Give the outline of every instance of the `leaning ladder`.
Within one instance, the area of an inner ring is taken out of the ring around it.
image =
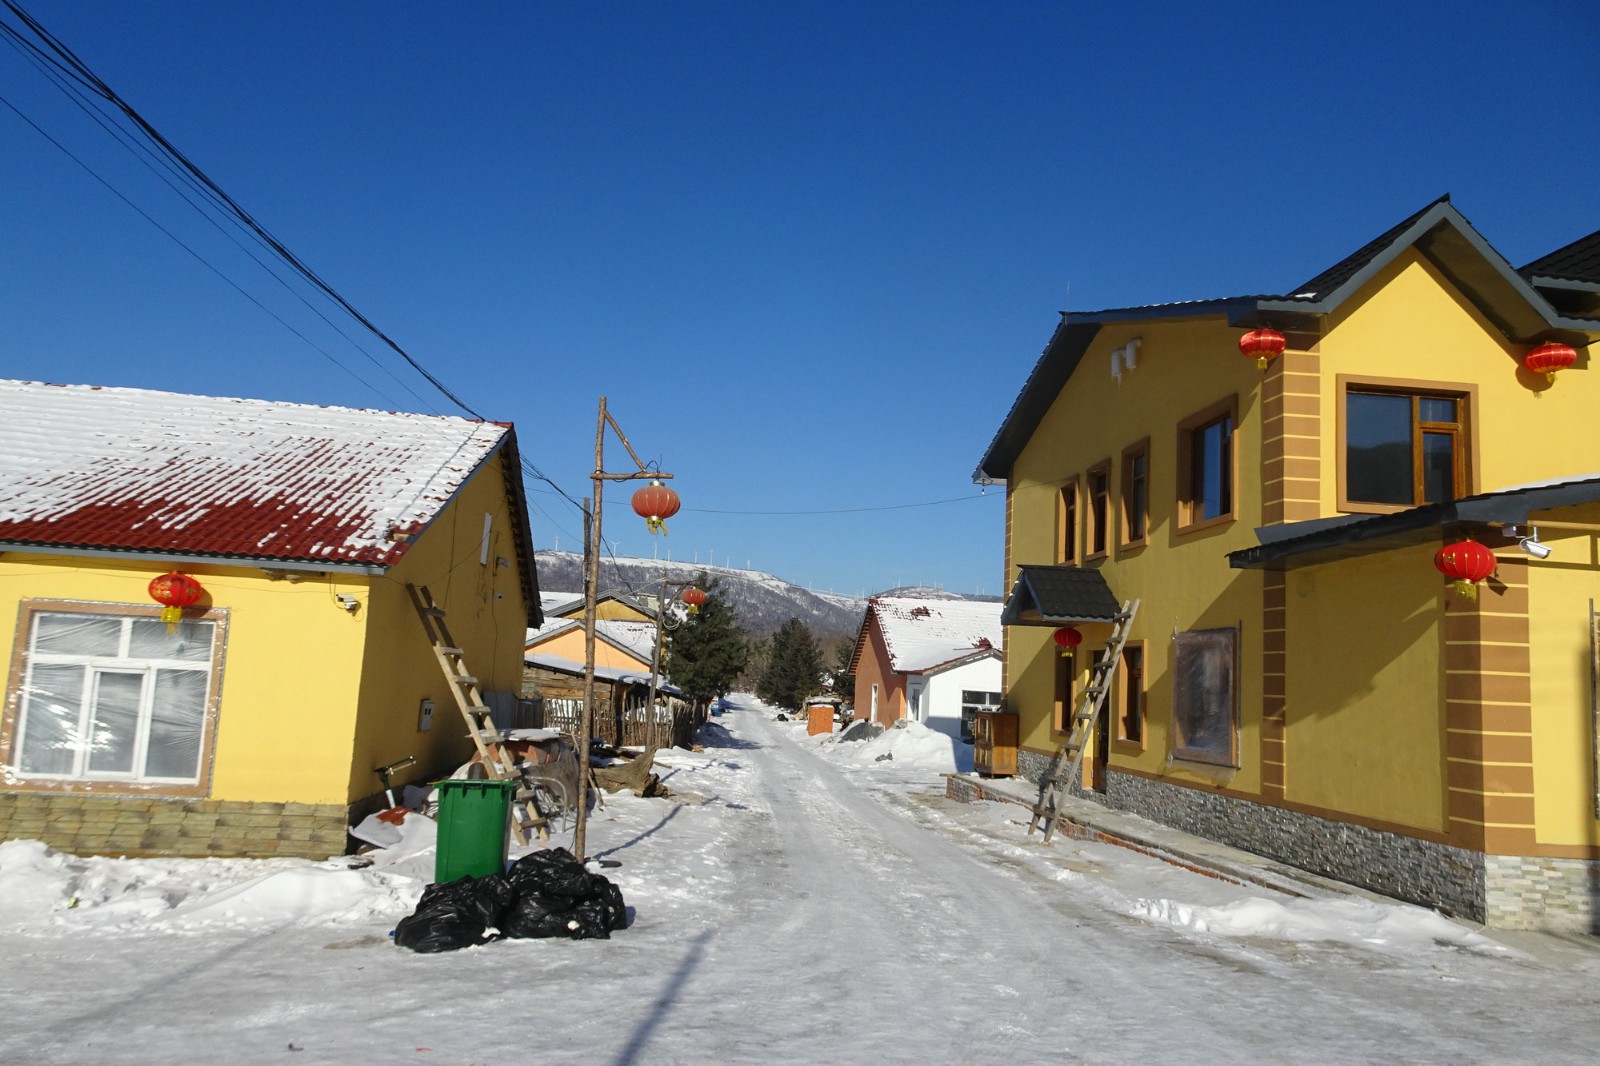
[[[1068,739],[1058,750],[1049,771],[1041,784],[1039,801],[1035,805],[1028,831],[1030,835],[1043,822],[1043,841],[1049,843],[1060,818],[1061,800],[1078,778],[1084,754],[1092,738],[1098,717],[1102,712],[1116,667],[1121,658],[1131,624],[1139,608],[1140,600],[1134,599],[1124,603],[1114,618],[1114,625],[1103,652],[1091,668],[1089,682],[1081,692],[1078,710],[1074,713]]]
[[[408,583],[406,587],[429,639],[437,662],[448,682],[489,779],[514,781],[518,785],[513,804],[513,826],[520,844],[529,844],[535,831],[541,840],[548,838],[547,821],[539,812],[532,797],[491,719],[491,709],[484,703],[477,678],[466,670],[463,651],[455,645],[445,622],[446,612],[436,605],[426,585],[420,588]]]

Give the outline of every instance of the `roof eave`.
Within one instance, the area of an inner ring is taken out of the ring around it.
[[[368,575],[380,575],[388,572],[388,565],[375,563],[229,555],[218,555],[46,544],[0,540],[0,553],[42,554],[156,563],[166,566],[232,566],[275,571],[356,573]]]

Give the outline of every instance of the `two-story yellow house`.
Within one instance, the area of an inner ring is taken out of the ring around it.
[[[329,857],[347,850],[346,828],[385,800],[376,768],[413,760],[392,782],[426,781],[454,770],[472,751],[451,689],[437,663],[407,587],[427,586],[484,692],[514,698],[521,688],[523,634],[541,618],[516,437],[510,425],[455,418],[109,388],[0,381],[0,645],[10,653],[0,731],[0,838],[36,839],[77,854]]]
[[[1065,314],[978,468],[978,478],[1007,485],[1006,709],[1019,715],[1019,770],[1036,779],[1060,743],[1105,615],[1082,604],[1142,600],[1081,785],[1100,802],[1376,890],[1503,927],[1600,929],[1600,780],[1597,776],[1596,602],[1600,600],[1600,382],[1586,353],[1600,334],[1600,233],[1515,270],[1444,197],[1287,293]],[[1467,599],[1434,564],[1442,546],[1470,539],[1492,550],[1497,571]],[[1287,348],[1264,368],[1241,354],[1240,338],[1255,328],[1281,332]],[[1576,350],[1576,365],[1550,375],[1527,353],[1550,342]],[[1089,638],[1075,655],[1059,655],[1051,630],[1072,622]]]

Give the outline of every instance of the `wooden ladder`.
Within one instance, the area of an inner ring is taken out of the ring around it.
[[[1104,650],[1092,667],[1088,684],[1081,692],[1078,710],[1074,713],[1068,739],[1058,750],[1049,771],[1041,783],[1039,800],[1034,807],[1028,831],[1030,835],[1044,822],[1044,843],[1049,843],[1060,818],[1060,802],[1079,775],[1084,754],[1093,736],[1097,720],[1103,709],[1116,667],[1120,660],[1130,627],[1140,605],[1140,600],[1134,599],[1124,603],[1114,618],[1113,628]]]
[[[446,625],[446,612],[436,605],[428,589],[407,583],[406,587],[429,639],[437,662],[447,680],[489,779],[514,781],[519,786],[513,798],[513,827],[520,843],[527,846],[535,832],[541,840],[548,838],[547,820],[538,810],[520,772],[502,742],[501,734],[492,721],[490,708],[484,703],[478,679],[466,669],[463,650],[456,646]]]

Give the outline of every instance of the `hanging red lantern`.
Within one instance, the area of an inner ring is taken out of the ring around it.
[[[1477,584],[1493,574],[1497,567],[1497,561],[1492,551],[1487,547],[1469,539],[1443,546],[1434,556],[1434,565],[1443,574],[1452,580],[1452,585],[1458,594],[1469,599],[1477,599]]]
[[[1577,350],[1571,346],[1553,342],[1538,345],[1525,354],[1523,361],[1525,367],[1532,373],[1543,373],[1549,382],[1555,382],[1557,371],[1571,367],[1577,360]]]
[[[1065,626],[1055,630],[1052,638],[1054,642],[1060,649],[1063,657],[1071,655],[1073,651],[1083,640],[1082,633],[1072,626]]]
[[[1242,354],[1256,360],[1259,369],[1266,370],[1271,360],[1277,358],[1286,348],[1286,339],[1283,333],[1268,327],[1247,332],[1239,339],[1239,347]]]
[[[178,572],[169,572],[153,579],[148,586],[148,594],[157,602],[164,605],[159,618],[171,628],[181,619],[183,609],[192,605],[201,599],[205,591],[198,581],[192,577]]]
[[[665,533],[665,520],[677,513],[682,505],[677,493],[658,479],[653,479],[645,486],[636,491],[632,498],[632,506],[635,512],[646,520],[650,533]]]
[[[691,586],[682,591],[680,598],[687,605],[689,614],[693,615],[698,613],[698,608],[707,601],[708,595],[705,591],[697,587]]]

